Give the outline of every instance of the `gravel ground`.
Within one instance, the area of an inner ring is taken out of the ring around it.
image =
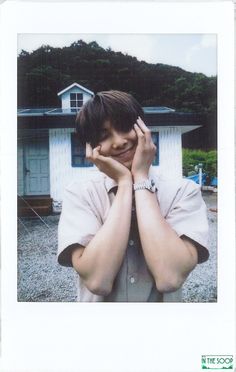
[[[59,218],[58,214],[42,218],[45,224],[37,218],[20,218],[18,229],[18,301],[31,302],[71,302],[76,301],[76,274],[73,269],[60,266],[57,262],[56,256],[57,246],[57,227]],[[217,302],[217,249],[216,245],[217,237],[217,212],[209,210],[210,208],[215,209],[217,204],[216,194],[212,193],[204,193],[203,196],[207,206],[210,229],[210,236],[209,243],[210,257],[207,262],[197,266],[189,276],[183,287],[183,302]]]

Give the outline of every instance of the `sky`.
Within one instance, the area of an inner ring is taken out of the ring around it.
[[[29,52],[31,52],[43,45],[49,45],[53,47],[59,47],[68,46],[80,39],[86,42],[96,41],[99,45],[105,49],[109,47],[115,51],[120,51],[136,57],[139,60],[143,60],[149,63],[162,63],[183,68],[184,70],[192,72],[200,72],[208,76],[215,76],[217,73],[217,38],[215,34],[20,34],[18,37],[18,54],[22,49]]]

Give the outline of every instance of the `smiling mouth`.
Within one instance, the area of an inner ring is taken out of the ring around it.
[[[129,158],[129,157],[133,151],[134,150],[134,146],[132,147],[131,148],[124,151],[118,154],[112,156],[113,158],[124,159]]]

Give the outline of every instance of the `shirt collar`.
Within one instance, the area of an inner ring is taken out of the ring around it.
[[[107,176],[105,176],[105,186],[108,193],[113,189],[113,188],[118,186],[114,179],[111,178]]]

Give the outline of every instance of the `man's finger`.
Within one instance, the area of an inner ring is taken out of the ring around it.
[[[94,159],[97,159],[101,156],[100,153],[101,146],[100,145],[96,147],[92,150],[92,155]]]
[[[142,128],[142,130],[146,132],[147,131],[151,131],[149,129],[144,122],[139,116],[137,120],[138,125]]]
[[[151,141],[151,132],[150,130],[145,124],[140,117],[138,117],[137,122],[138,125],[144,134],[145,134],[146,138],[147,141]]]
[[[134,126],[135,131],[137,135],[139,143],[140,142],[144,142],[145,140],[145,136],[144,134],[138,125],[138,124],[135,123]]]

